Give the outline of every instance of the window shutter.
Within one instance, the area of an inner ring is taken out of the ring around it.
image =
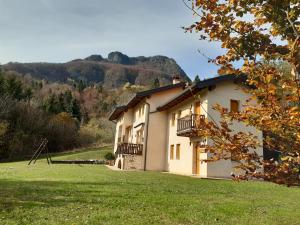
[[[170,159],[173,160],[174,158],[174,145],[171,145],[170,148]]]
[[[180,160],[180,144],[177,144],[176,147],[176,159],[179,160]]]
[[[239,101],[235,100],[230,100],[230,111],[233,112],[239,112]]]

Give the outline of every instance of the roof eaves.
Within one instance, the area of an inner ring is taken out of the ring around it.
[[[111,121],[116,119],[120,116],[123,111],[127,110],[127,109],[135,106],[140,102],[146,97],[150,97],[152,94],[157,93],[163,91],[169,90],[175,88],[181,87],[184,88],[186,84],[184,82],[180,82],[182,83],[168,85],[166,86],[160,87],[153,89],[148,90],[136,93],[128,102],[126,105],[118,106],[117,106],[109,116],[109,120]]]
[[[109,118],[110,121],[116,120],[120,115],[121,113],[127,109],[128,108],[124,105],[119,106],[115,107],[115,109],[110,113]]]
[[[207,80],[200,81],[193,85],[188,88],[173,98],[168,102],[163,105],[158,107],[157,110],[159,111],[163,111],[168,109],[176,105],[180,102],[187,98],[188,98],[202,90],[208,87],[213,86],[221,82],[228,81],[240,82],[244,82],[246,79],[246,75],[242,75],[238,76],[234,75],[221,75],[223,76],[218,76],[213,78],[205,79]],[[186,93],[189,92],[188,94]]]

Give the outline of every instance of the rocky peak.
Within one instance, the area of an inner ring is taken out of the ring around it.
[[[120,52],[116,52],[118,51],[109,53],[108,57],[108,61],[109,61],[113,63],[128,65],[132,63],[129,62],[131,62],[130,58],[126,55]]]

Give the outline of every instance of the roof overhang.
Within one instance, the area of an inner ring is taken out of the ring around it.
[[[112,121],[113,121],[119,118],[119,117],[123,112],[127,110],[127,107],[124,105],[120,106],[115,107],[115,108],[111,113],[109,116],[109,120]]]
[[[134,107],[137,105],[146,98],[148,98],[153,94],[169,90],[176,88],[184,88],[186,85],[186,83],[182,82],[180,83],[174,84],[156,88],[136,93],[130,100],[126,105],[118,106],[117,106],[109,116],[109,120],[112,121],[118,119],[121,114],[126,111],[130,108]]]
[[[245,82],[247,77],[244,75],[238,75],[240,76],[234,75],[223,75],[221,76],[220,76],[200,81],[186,89],[179,94],[163,105],[158,107],[157,109],[158,111],[162,111],[167,110],[175,106],[185,100],[193,96],[198,93],[202,90],[207,88],[211,90],[218,84],[227,81],[231,81],[235,83],[243,83]]]

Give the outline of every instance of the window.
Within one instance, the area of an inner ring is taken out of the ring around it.
[[[173,160],[174,158],[174,145],[170,145],[170,159]]]
[[[177,144],[176,147],[176,160],[180,160],[180,144]]]
[[[121,143],[122,141],[122,125],[120,125],[118,131],[118,143]]]
[[[237,100],[230,100],[230,111],[233,112],[239,112],[239,101]]]
[[[171,124],[173,127],[175,125],[176,115],[175,113],[172,113]]]
[[[137,144],[142,144],[144,141],[144,136],[143,138],[144,134],[144,130],[142,127],[141,129],[137,131],[137,136],[136,140]]]
[[[141,109],[142,113],[142,117],[144,114],[144,107],[145,109],[144,104]]]
[[[144,106],[143,104],[140,108],[139,106],[138,113],[139,117],[143,116],[144,114]]]
[[[177,113],[177,119],[181,118],[182,111],[180,109]]]

